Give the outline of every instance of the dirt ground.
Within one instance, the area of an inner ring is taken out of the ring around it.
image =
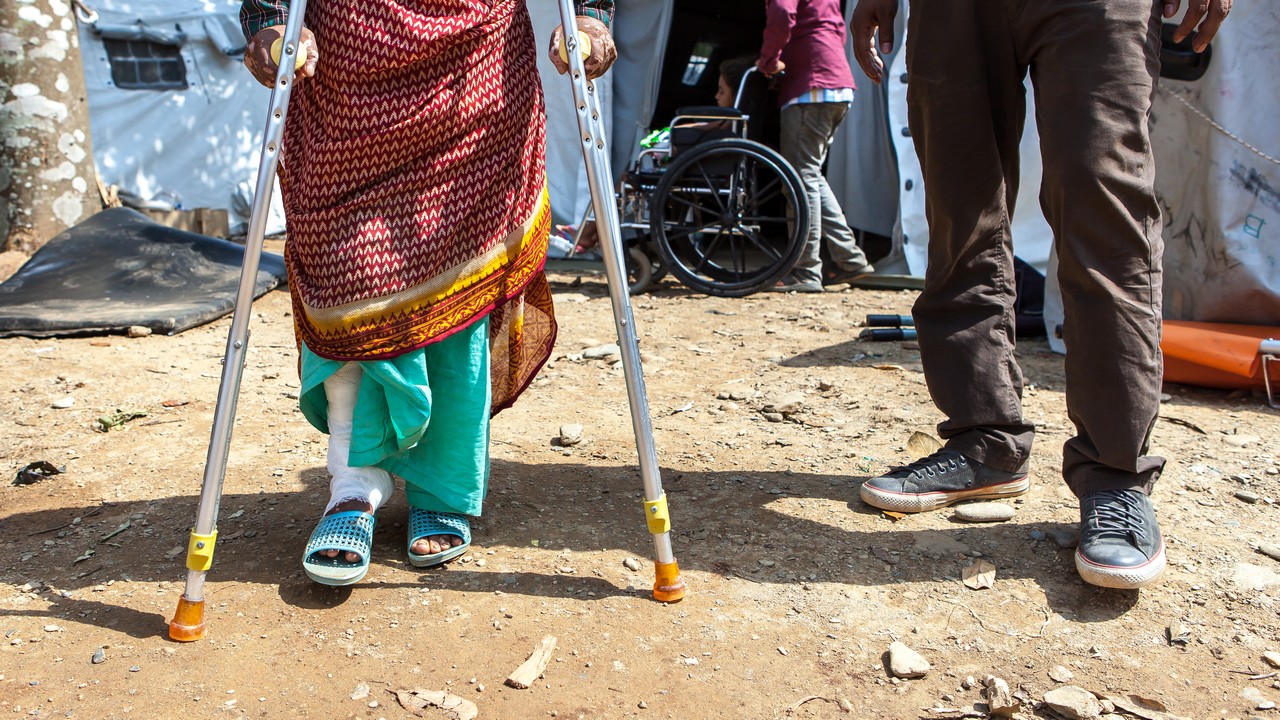
[[[588,270],[552,274],[562,331],[553,361],[517,405],[494,421],[492,490],[470,554],[440,570],[416,571],[404,559],[406,505],[399,495],[380,513],[371,573],[354,589],[312,585],[298,561],[327,493],[323,439],[297,413],[295,355],[287,294],[276,290],[258,301],[220,519],[221,536],[208,587],[209,637],[195,644],[174,644],[165,634],[185,577],[183,550],[196,505],[229,318],[174,336],[0,340],[0,461],[7,479],[0,488],[0,710],[14,717],[145,718],[218,717],[407,718],[394,690],[443,690],[477,703],[480,718],[918,718],[981,717],[987,701],[965,679],[997,675],[1025,700],[1022,717],[1056,717],[1039,702],[1059,681],[1123,698],[1142,696],[1186,718],[1277,717],[1280,683],[1261,655],[1280,650],[1280,564],[1255,549],[1275,540],[1280,492],[1280,415],[1255,395],[1170,386],[1153,439],[1170,464],[1155,494],[1171,564],[1161,584],[1139,592],[1107,591],[1080,582],[1069,550],[1078,508],[1059,475],[1061,444],[1071,432],[1064,405],[1062,360],[1042,342],[1023,343],[1018,356],[1028,378],[1025,411],[1041,433],[1032,459],[1033,487],[1007,523],[958,523],[950,510],[893,520],[856,500],[860,481],[908,458],[907,439],[937,423],[912,343],[859,341],[857,327],[870,312],[907,313],[914,292],[856,289],[821,294],[721,299],[696,295],[668,279],[659,292],[635,298],[657,445],[673,516],[675,550],[690,591],[684,602],[666,605],[650,600],[652,544],[641,515],[641,487],[620,366],[581,353],[615,337],[603,277]],[[546,634],[559,640],[543,679],[525,691],[502,685]],[[887,672],[886,650],[899,639],[933,664],[924,678],[898,681]],[[962,570],[980,557],[997,567],[993,589],[973,590],[961,583]],[[20,468],[40,459],[66,471],[25,487],[8,484]],[[778,423],[765,418],[763,406],[799,390],[804,406]],[[148,413],[108,432],[95,431],[95,419],[121,409]],[[553,441],[568,422],[585,426],[583,443],[566,449]]]

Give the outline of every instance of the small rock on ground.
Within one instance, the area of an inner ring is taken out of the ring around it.
[[[561,445],[566,447],[576,445],[582,442],[584,429],[582,425],[578,424],[566,424],[559,427],[559,440]]]
[[[1069,683],[1073,678],[1073,673],[1063,665],[1057,665],[1049,670],[1048,674],[1051,679],[1059,683]]]
[[[1261,543],[1258,547],[1259,552],[1275,560],[1280,561],[1280,546],[1268,543]]]
[[[795,414],[805,407],[805,397],[803,392],[799,391],[784,394],[762,408],[763,412],[768,413],[778,413],[785,416]]]
[[[1272,668],[1280,668],[1280,652],[1272,651],[1263,653],[1262,657]]]
[[[1078,546],[1079,538],[1079,531],[1077,526],[1052,529],[1048,532],[1049,536],[1060,549],[1073,549]]]
[[[889,648],[890,670],[895,677],[902,678],[917,678],[924,677],[932,666],[924,657],[901,642],[893,642]]]
[[[1102,716],[1102,706],[1094,695],[1085,689],[1071,685],[1066,685],[1044,693],[1044,700],[1053,710],[1068,720],[1093,720]]]
[[[967,522],[1001,522],[1011,519],[1015,513],[1014,507],[1002,503],[988,502],[961,504],[955,508],[954,518]]]
[[[611,343],[587,348],[582,353],[583,357],[587,359],[598,359],[615,356],[620,354],[620,347],[615,343]]]
[[[985,689],[983,693],[987,701],[989,711],[992,716],[1008,717],[1018,712],[1021,707],[1021,702],[1014,698],[1006,681],[993,676],[987,676],[984,682]]]
[[[1247,590],[1260,591],[1273,587],[1280,586],[1280,573],[1269,567],[1264,567],[1246,563],[1238,563],[1235,568],[1231,578],[1233,584],[1239,588]]]

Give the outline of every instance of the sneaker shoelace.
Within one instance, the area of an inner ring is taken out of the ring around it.
[[[1138,495],[1130,491],[1117,490],[1099,492],[1092,504],[1092,517],[1099,537],[1112,537],[1132,541],[1146,540],[1145,513]]]
[[[949,467],[953,469],[967,464],[965,457],[959,453],[949,452],[943,449],[898,468],[899,471],[925,474],[931,477],[946,471]]]

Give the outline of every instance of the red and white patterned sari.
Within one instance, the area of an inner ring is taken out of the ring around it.
[[[512,403],[549,356],[557,331],[544,269],[550,221],[545,175],[545,115],[531,23],[523,0],[316,0],[307,7],[306,24],[316,36],[321,58],[317,74],[295,86],[283,142],[281,178],[289,233],[285,252],[298,339],[319,356],[341,360],[385,360],[421,348],[489,315],[494,412]]]

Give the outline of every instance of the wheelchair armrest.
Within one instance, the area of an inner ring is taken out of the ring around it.
[[[689,106],[676,109],[675,115],[680,116],[693,115],[691,116],[737,119],[742,117],[743,113],[736,108],[731,107],[709,106]]]

